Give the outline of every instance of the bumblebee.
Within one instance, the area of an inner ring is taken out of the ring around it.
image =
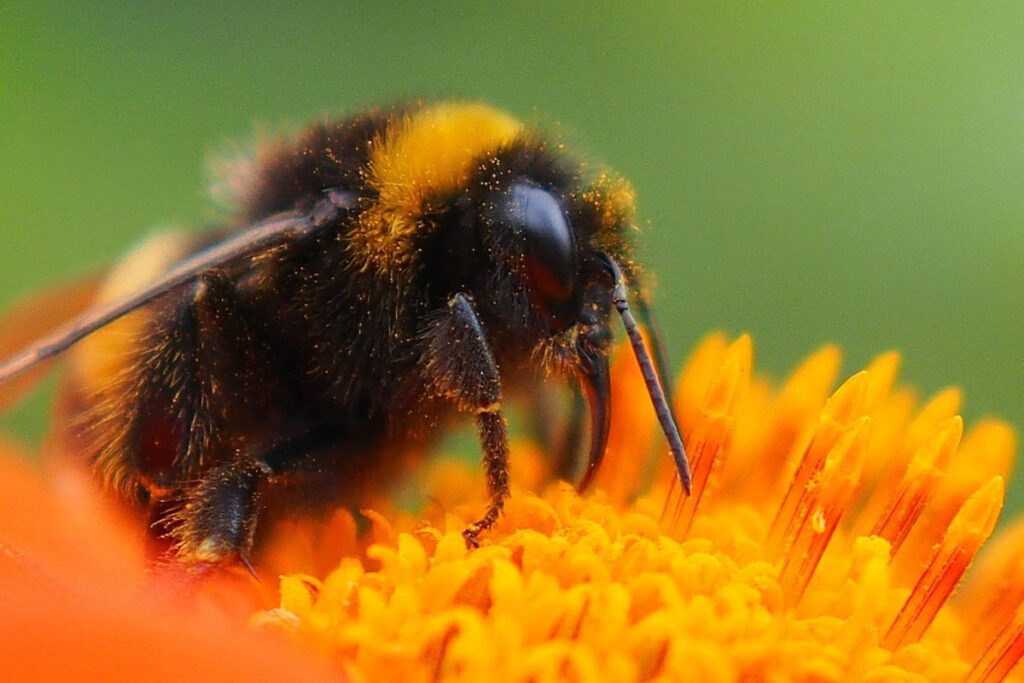
[[[304,502],[322,497],[337,500],[366,481],[377,480],[410,449],[459,412],[474,416],[491,502],[463,534],[470,547],[498,519],[507,496],[509,448],[502,403],[507,387],[525,374],[558,376],[577,386],[589,406],[589,449],[580,486],[585,488],[601,461],[608,433],[610,317],[616,310],[625,326],[684,486],[690,484],[685,452],[664,391],[657,352],[652,359],[630,307],[645,312],[630,244],[634,197],[628,183],[608,172],[590,174],[560,146],[504,113],[475,103],[443,102],[395,106],[315,124],[289,139],[263,145],[234,181],[237,209],[231,218],[204,236],[168,235],[153,238],[110,272],[93,307],[0,367],[1,382],[69,349],[70,435],[107,487],[150,512],[154,532],[171,538],[171,556],[190,566],[250,560],[259,516],[272,496]]]

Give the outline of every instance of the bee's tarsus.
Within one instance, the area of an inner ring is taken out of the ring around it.
[[[506,421],[500,411],[477,414],[479,436],[484,450],[484,467],[491,499],[488,509],[482,518],[467,529],[474,538],[480,532],[488,529],[497,521],[509,492],[509,441],[506,428]]]
[[[468,549],[476,549],[480,547],[479,539],[477,535],[481,529],[479,528],[479,524],[472,524],[464,530],[462,534],[465,542]]]

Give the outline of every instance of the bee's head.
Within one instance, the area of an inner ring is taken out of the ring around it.
[[[573,377],[587,394],[591,418],[591,448],[584,483],[597,470],[607,439],[610,411],[609,357],[611,340],[610,317],[613,309],[620,313],[647,381],[649,391],[681,471],[685,472],[685,457],[659,376],[658,357],[650,358],[628,306],[637,293],[627,290],[634,275],[628,236],[632,224],[633,194],[627,183],[606,174],[587,182],[578,166],[566,165],[565,154],[527,140],[485,159],[455,196],[437,206],[438,229],[433,232],[425,259],[437,307],[458,291],[470,295],[504,373],[518,366],[541,367],[546,372]]]
[[[610,412],[609,354],[612,335],[609,322],[613,308],[622,314],[663,424],[673,435],[673,449],[683,461],[682,449],[655,366],[640,340],[639,330],[629,311],[627,283],[618,263],[631,266],[626,235],[632,219],[632,194],[627,185],[605,178],[584,187],[576,174],[549,174],[543,178],[507,163],[498,163],[482,173],[472,192],[459,196],[449,219],[450,230],[441,268],[452,276],[444,289],[464,288],[472,295],[499,361],[522,363],[575,378],[587,396],[591,415],[591,449],[584,483],[595,473],[607,440]]]
[[[492,194],[483,215],[484,241],[491,243],[483,250],[490,261],[487,290],[482,297],[496,308],[490,315],[502,318],[500,325],[512,328],[507,334],[515,336],[517,330],[530,334],[536,359],[538,350],[548,369],[563,374],[581,374],[595,378],[607,376],[608,352],[612,336],[609,327],[614,282],[608,271],[606,257],[597,245],[607,227],[600,224],[592,205],[593,195],[541,186],[532,179],[518,176]],[[612,226],[613,242],[622,243],[619,226]]]
[[[483,164],[465,192],[456,198],[447,215],[447,236],[438,241],[447,244],[438,269],[448,273],[442,295],[450,295],[454,289],[469,288],[487,324],[522,348],[561,334],[580,325],[606,321],[611,308],[608,304],[612,285],[599,252],[605,252],[623,263],[631,262],[626,234],[631,223],[632,205],[619,211],[609,211],[607,193],[597,186],[583,184],[578,168],[565,168],[562,156],[545,156],[543,149],[529,148],[529,152],[508,152]]]

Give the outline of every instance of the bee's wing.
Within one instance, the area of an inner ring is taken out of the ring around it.
[[[144,306],[176,288],[194,282],[206,272],[241,262],[258,260],[261,255],[295,241],[304,241],[357,207],[357,198],[352,192],[329,188],[309,212],[283,212],[231,234],[227,238],[189,256],[149,284],[122,298],[86,311],[73,318],[60,328],[34,340],[15,355],[0,363],[0,385],[36,368],[43,362],[60,354],[85,337],[127,314]]]
[[[95,299],[99,287],[100,275],[93,275],[77,281],[48,287],[18,301],[0,317],[0,358],[8,358],[53,330],[86,312]],[[41,363],[30,371],[8,382],[0,384],[0,411],[5,410],[33,387],[45,371],[47,363]]]

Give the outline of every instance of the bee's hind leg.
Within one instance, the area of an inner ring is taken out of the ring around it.
[[[270,341],[259,316],[238,293],[234,281],[222,271],[203,272],[193,285],[169,295],[163,314],[156,317],[132,373],[137,387],[124,428],[117,430],[129,441],[113,443],[112,453],[136,453],[132,461],[141,479],[160,492],[151,503],[153,549],[188,567],[225,563],[239,558],[248,565],[258,513],[260,492],[273,471],[260,457],[271,447],[246,445],[270,443],[288,415],[276,406],[290,404],[287,384],[279,377],[273,360],[277,351]],[[222,403],[230,409],[230,418],[220,407]]]
[[[179,562],[191,567],[219,564],[239,559],[253,572],[250,558],[260,507],[260,490],[271,474],[270,468],[261,462],[247,458],[239,458],[206,470],[197,484],[182,495],[179,504],[170,511],[163,523],[168,526],[172,540],[172,553]]]
[[[178,494],[173,504],[157,523],[171,541],[169,556],[173,561],[193,568],[229,563],[239,560],[254,574],[253,555],[258,523],[265,509],[285,504],[295,512],[319,513],[336,503],[337,492],[357,481],[364,463],[351,456],[351,447],[346,436],[320,420],[308,417],[290,421],[290,429],[278,432],[276,438],[204,471],[193,485]]]

